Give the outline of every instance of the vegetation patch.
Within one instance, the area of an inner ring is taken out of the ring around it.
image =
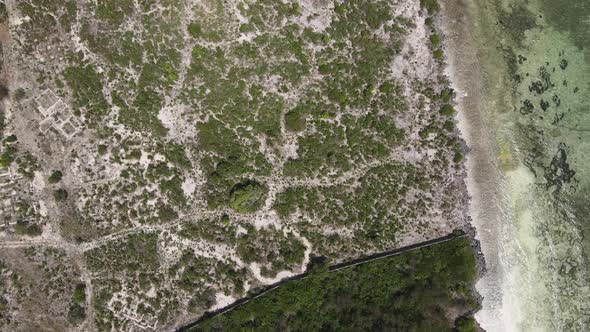
[[[300,270],[310,250],[333,261],[391,249],[410,238],[429,238],[441,232],[441,223],[462,225],[462,144],[453,121],[453,94],[442,71],[443,41],[434,24],[438,3],[433,0],[421,0],[422,11],[400,10],[409,3],[380,0],[313,1],[283,0],[242,1],[24,0],[0,9],[0,19],[29,17],[9,26],[11,36],[20,46],[0,50],[9,58],[18,60],[10,71],[22,79],[12,92],[0,87],[0,97],[11,97],[19,111],[6,118],[0,111],[0,165],[22,173],[23,177],[2,177],[10,191],[16,225],[8,223],[5,233],[16,241],[31,242],[20,237],[39,234],[45,224],[72,246],[80,246],[85,261],[79,269],[84,278],[70,278],[67,287],[58,287],[64,305],[56,307],[68,323],[54,329],[137,330],[157,322],[156,330],[172,330],[174,322],[200,315],[223,299],[242,297],[248,288]],[[48,187],[41,192],[28,190],[38,174],[45,174]],[[0,312],[24,313],[5,298],[0,289]],[[428,50],[440,61],[415,61],[415,50]],[[360,292],[345,294],[339,308],[362,297]],[[407,38],[424,43],[419,48],[404,47]],[[327,304],[316,312],[341,312]],[[45,215],[43,203],[59,210]],[[337,275],[317,273],[325,281]],[[11,289],[11,298],[27,298]],[[350,311],[350,319],[361,319],[357,311]],[[408,288],[401,283],[399,292],[411,292]],[[35,251],[46,244],[34,242]],[[402,273],[415,271],[401,265]],[[321,329],[322,322],[309,327]]]
[[[240,213],[252,213],[258,210],[265,202],[267,192],[267,188],[263,185],[255,181],[247,180],[247,181],[237,184],[233,187],[230,193],[230,200],[229,204],[231,208]]]
[[[62,172],[58,170],[54,170],[48,178],[48,183],[53,184],[57,183],[61,180],[63,176]]]
[[[305,129],[306,124],[305,119],[305,117],[299,112],[294,110],[287,113],[286,112],[285,118],[285,122],[286,128],[290,131],[295,132],[299,132]]]
[[[455,110],[453,106],[446,104],[448,105],[444,105],[440,110],[440,114],[444,116],[452,116],[455,114]]]
[[[420,0],[420,4],[423,9],[426,9],[429,14],[434,14],[440,9],[440,5],[439,5],[437,0]]]
[[[473,294],[476,264],[474,255],[467,239],[456,239],[448,242],[331,273],[320,266],[308,278],[288,283],[271,292],[227,313],[205,321],[190,331],[217,331],[238,330],[253,331],[274,330],[286,328],[299,331],[369,331],[380,330],[403,331],[476,331],[473,316],[479,305]]]
[[[39,225],[32,223],[31,223],[24,221],[20,221],[18,222],[17,222],[14,228],[15,233],[19,235],[24,235],[34,237],[34,236],[38,236],[42,234],[42,231]]]

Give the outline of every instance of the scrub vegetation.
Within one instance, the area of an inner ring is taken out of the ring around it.
[[[8,114],[0,113],[2,136],[0,164],[13,193],[9,198],[11,208],[0,239],[11,250],[32,246],[63,249],[80,270],[80,279],[71,283],[73,295],[66,292],[71,326],[81,330],[166,330],[244,296],[250,290],[305,271],[312,255],[322,255],[330,262],[338,262],[444,235],[467,224],[462,142],[454,124],[453,93],[442,69],[444,38],[434,24],[438,8],[436,1],[332,0],[131,1],[23,0],[0,6],[0,25],[10,22],[9,39],[3,50],[11,79],[5,101]]]
[[[373,331],[378,330],[401,331],[477,331],[473,314],[479,307],[471,289],[475,281],[475,258],[467,239],[458,239],[450,242],[388,258],[367,263],[363,265],[331,273],[319,266],[308,278],[287,283],[279,288],[227,313],[205,321],[189,331],[263,331],[284,329],[302,331]]]

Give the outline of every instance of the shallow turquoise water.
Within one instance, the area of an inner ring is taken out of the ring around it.
[[[508,0],[494,2],[478,0],[477,5],[493,18],[485,22],[495,34],[495,41],[489,45],[505,64],[505,84],[488,82],[489,90],[498,89],[504,92],[502,100],[486,111],[490,124],[496,127],[494,137],[497,147],[501,177],[501,224],[497,235],[498,259],[501,271],[498,276],[502,294],[499,298],[501,309],[491,319],[507,321],[502,323],[482,322],[493,330],[556,331],[590,331],[590,270],[588,262],[590,249],[590,1]]]

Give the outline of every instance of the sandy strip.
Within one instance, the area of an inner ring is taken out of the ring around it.
[[[486,272],[481,276],[475,288],[483,297],[482,308],[475,316],[479,324],[488,331],[501,330],[502,307],[501,266],[499,259],[499,238],[501,223],[500,207],[501,195],[500,189],[501,173],[497,163],[494,125],[492,125],[489,111],[491,104],[483,98],[487,98],[490,91],[484,82],[490,78],[484,76],[481,52],[487,51],[480,48],[476,37],[477,31],[475,19],[477,11],[473,4],[460,0],[458,1],[441,2],[441,12],[443,19],[439,24],[445,35],[445,50],[447,66],[444,73],[451,79],[452,87],[456,92],[458,127],[470,150],[466,159],[467,173],[466,184],[470,197],[469,214],[472,218],[472,223],[477,231],[476,239],[480,241],[482,251],[485,257]]]

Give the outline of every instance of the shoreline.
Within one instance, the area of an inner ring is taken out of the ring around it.
[[[588,273],[581,267],[586,266],[584,234],[588,214],[580,213],[588,183],[584,157],[590,149],[580,132],[571,129],[586,122],[587,94],[576,92],[587,83],[584,74],[588,67],[582,52],[572,44],[571,36],[556,28],[555,23],[544,21],[551,13],[532,4],[520,8],[536,22],[530,27],[513,27],[505,16],[510,10],[494,2],[458,0],[451,2],[442,2],[439,23],[444,36],[446,63],[445,72],[457,94],[456,101],[458,127],[469,151],[466,157],[467,176],[465,180],[470,198],[468,214],[485,257],[486,271],[481,274],[475,288],[483,298],[481,310],[475,314],[476,321],[487,331],[549,330],[578,327],[583,330],[587,325]],[[551,69],[550,77],[556,82],[543,91],[530,90],[546,67]],[[519,112],[519,106],[527,103],[541,106],[528,113]],[[561,177],[547,171],[551,167],[573,178]],[[558,101],[548,109],[543,100],[551,97]],[[522,45],[518,44],[520,40],[510,33],[522,33]],[[564,118],[568,126],[556,124]],[[512,56],[521,60],[511,64]]]
[[[502,299],[502,288],[500,284],[502,272],[499,262],[499,252],[497,235],[501,232],[498,217],[494,212],[498,207],[496,202],[501,202],[501,195],[498,184],[502,183],[500,169],[497,159],[497,149],[494,143],[495,137],[492,126],[486,125],[484,120],[486,111],[484,93],[488,88],[484,77],[478,37],[478,27],[475,4],[460,0],[453,3],[441,2],[441,6],[439,26],[444,37],[446,59],[444,73],[449,78],[451,87],[456,92],[455,103],[457,111],[456,121],[461,137],[465,143],[467,152],[465,160],[466,175],[464,179],[469,199],[467,208],[470,221],[472,237],[475,244],[478,267],[475,291],[480,299],[480,310],[473,315],[479,326],[488,330],[501,330],[500,324],[492,327],[490,323],[498,320],[498,305]]]

